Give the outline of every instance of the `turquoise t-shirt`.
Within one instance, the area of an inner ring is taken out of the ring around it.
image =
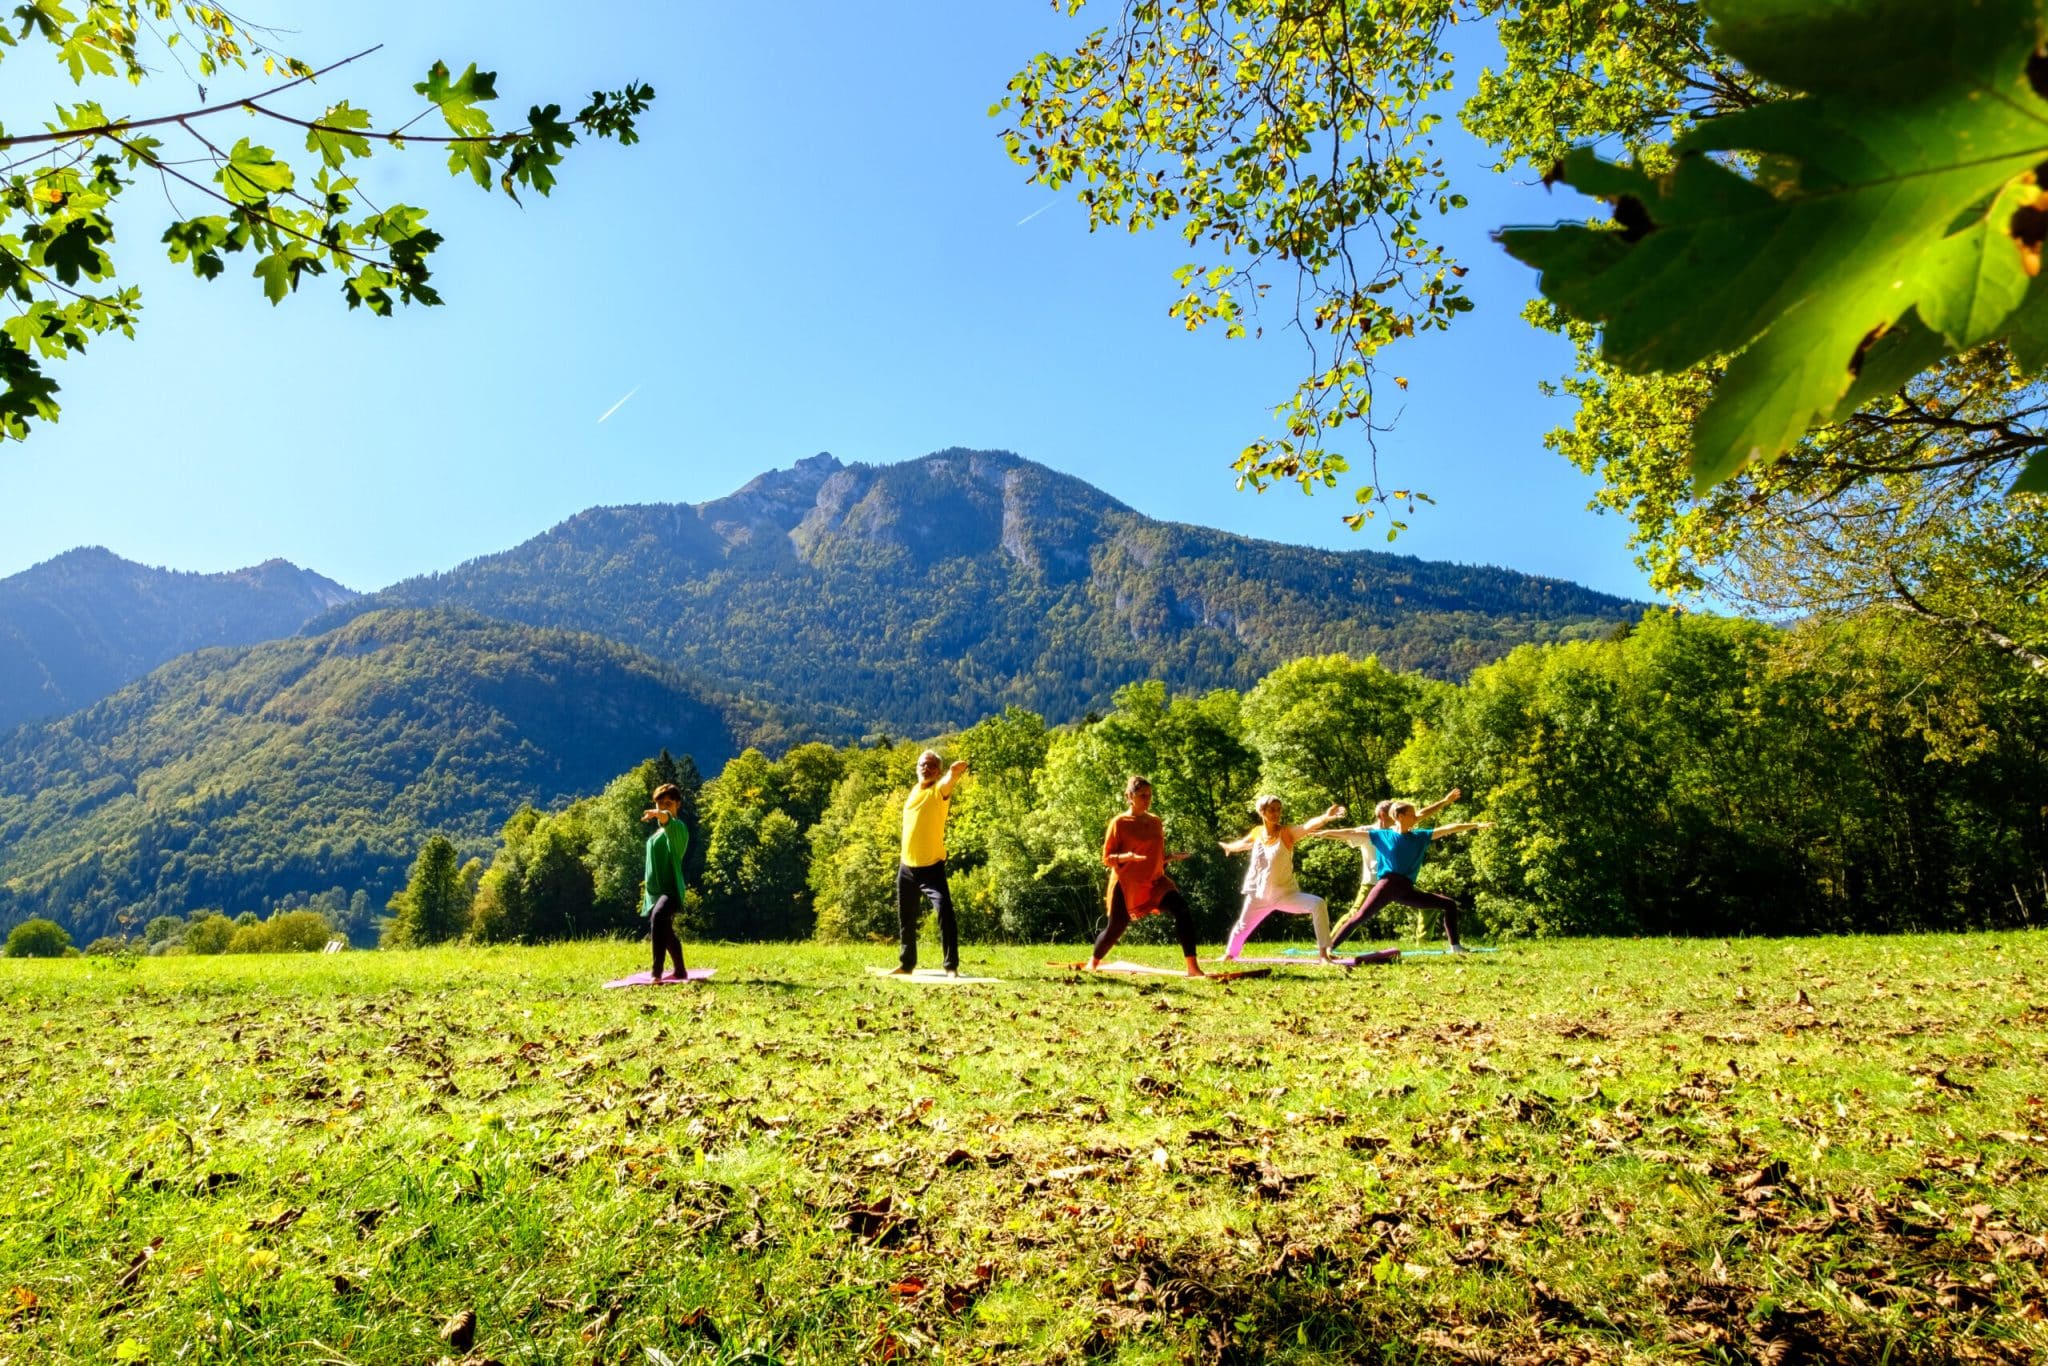
[[[1418,873],[1427,855],[1433,834],[1432,829],[1419,828],[1405,832],[1395,829],[1374,829],[1367,832],[1375,853],[1377,876],[1400,875],[1412,881]]]

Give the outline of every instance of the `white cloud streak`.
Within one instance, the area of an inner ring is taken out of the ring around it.
[[[611,406],[596,420],[597,424],[602,424],[623,407],[638,391],[641,386],[636,386]]]

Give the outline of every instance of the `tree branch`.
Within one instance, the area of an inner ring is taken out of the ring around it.
[[[2024,662],[2037,674],[2048,675],[2048,658],[1997,630],[1974,612],[1966,619],[1939,612],[1925,605],[1907,588],[1895,567],[1887,567],[1887,574],[1891,584],[1907,611],[1951,630],[1962,630],[1970,632],[1995,648]]]
[[[119,132],[128,132],[251,106],[251,100],[268,98],[311,81],[380,50],[381,44],[248,98],[229,101],[195,110],[138,120],[116,121],[84,128],[15,136],[0,137],[0,148],[74,140],[96,136],[112,136]]]

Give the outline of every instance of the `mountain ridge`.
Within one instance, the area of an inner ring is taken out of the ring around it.
[[[0,580],[0,733],[26,721],[62,716],[94,702],[175,657],[204,647],[245,645],[291,636],[311,619],[360,596],[331,579],[278,557],[231,572],[203,573],[157,568],[126,559],[100,545],[75,548]]]
[[[586,630],[645,649],[718,686],[812,713],[823,736],[859,735],[864,729],[933,730],[1016,703],[1063,721],[1105,704],[1120,684],[1156,675],[1180,690],[1245,685],[1289,657],[1340,650],[1452,679],[1526,641],[1603,632],[1638,615],[1644,605],[1562,581],[1495,567],[1454,565],[1371,550],[1324,551],[1147,517],[1077,478],[1006,452],[955,448],[892,464],[845,463],[823,453],[759,475],[732,493],[700,503],[644,503],[587,508],[517,546],[392,585],[314,619],[309,631],[379,606],[455,606],[530,624]]]
[[[323,908],[363,935],[428,833],[448,833],[467,854],[484,852],[498,827],[524,802],[546,807],[585,795],[666,746],[715,770],[753,734],[755,718],[742,703],[709,695],[667,665],[613,642],[448,610],[367,612],[325,634],[190,652],[70,716],[0,734],[0,926],[32,914],[54,914],[83,939],[199,907],[265,911],[333,894]]]

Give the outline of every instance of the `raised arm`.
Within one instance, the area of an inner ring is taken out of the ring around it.
[[[1418,819],[1427,820],[1445,807],[1459,800],[1463,795],[1460,789],[1454,788],[1444,797],[1436,802],[1421,808],[1418,814]]]
[[[954,788],[960,779],[966,775],[969,767],[967,760],[960,760],[953,763],[937,785],[939,796],[945,800],[950,800]]]
[[[1219,846],[1224,853],[1231,855],[1247,853],[1252,849],[1257,831],[1249,833],[1235,841],[1221,842]]]
[[[1463,833],[1491,828],[1494,823],[1490,821],[1484,822],[1466,822],[1437,827],[1432,833],[1432,840]]]

